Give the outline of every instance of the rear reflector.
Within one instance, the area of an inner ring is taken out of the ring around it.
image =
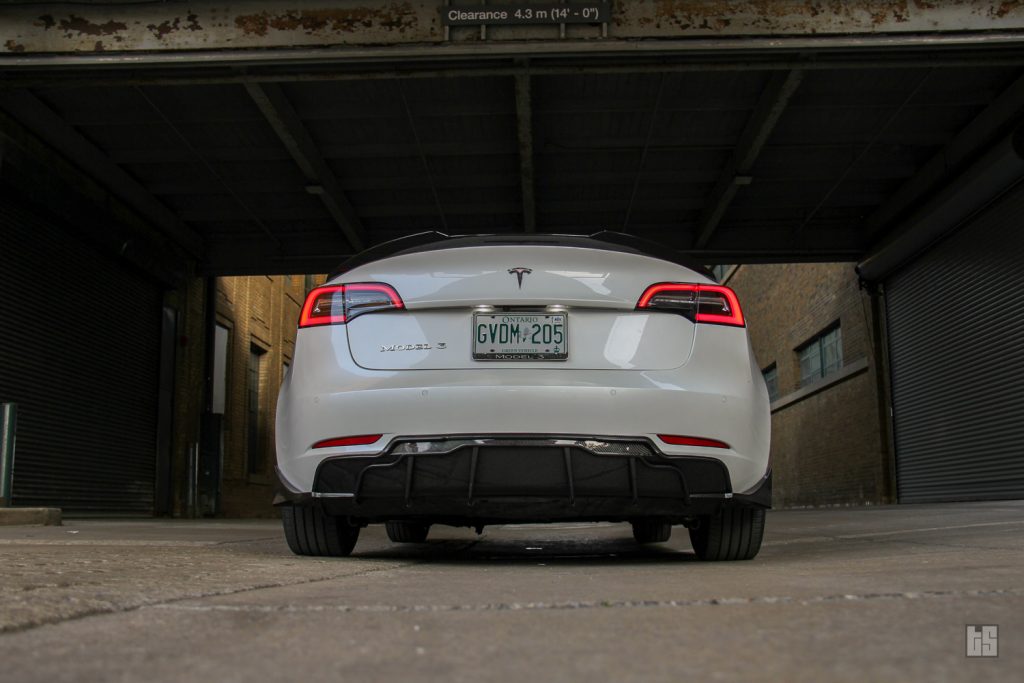
[[[371,435],[363,435],[334,438],[320,441],[314,444],[312,448],[323,448],[347,446],[364,445],[372,444],[381,439],[382,434],[375,434]]]
[[[733,290],[724,286],[687,283],[658,283],[648,287],[638,301],[635,308],[640,309],[665,310],[679,313],[698,323],[706,323],[745,327],[745,321],[738,300]]]
[[[693,446],[719,448],[731,448],[727,443],[717,440],[699,437],[659,434],[658,438],[664,442],[671,445]]]
[[[394,288],[389,285],[381,283],[354,283],[339,285],[329,285],[314,289],[308,294],[300,316],[299,328],[324,325],[344,324],[360,314],[378,311],[404,308],[404,303]]]

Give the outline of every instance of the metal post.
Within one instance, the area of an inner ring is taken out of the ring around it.
[[[186,507],[185,516],[188,518],[194,518],[198,517],[198,507],[199,447],[198,443],[191,443],[187,450],[187,474]]]
[[[0,507],[9,507],[12,502],[12,479],[14,463],[17,422],[17,404],[11,403],[4,403],[0,412]]]

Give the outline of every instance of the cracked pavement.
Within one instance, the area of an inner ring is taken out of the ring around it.
[[[765,546],[755,561],[701,564],[692,554],[684,528],[676,528],[669,543],[638,547],[627,525],[536,525],[487,528],[481,537],[468,530],[434,527],[427,545],[391,545],[379,525],[365,529],[353,557],[341,559],[298,558],[287,552],[277,521],[71,520],[62,527],[0,527],[0,681],[181,681],[209,677],[226,682],[258,679],[478,681],[675,680],[699,676],[710,680],[865,681],[1018,680],[1024,664],[1024,501],[771,512]],[[998,624],[999,658],[966,658],[965,625]]]

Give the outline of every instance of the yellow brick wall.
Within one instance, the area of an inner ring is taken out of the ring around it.
[[[290,362],[294,352],[296,325],[305,293],[305,276],[252,276],[218,278],[217,322],[230,330],[227,370],[228,376],[223,430],[224,448],[221,493],[221,514],[230,517],[264,517],[275,515],[271,504],[274,488],[274,419],[278,391],[284,375],[284,364]],[[251,345],[265,351],[261,357],[259,417],[261,427],[259,435],[260,466],[256,472],[249,472],[248,461],[249,442],[247,381]]]

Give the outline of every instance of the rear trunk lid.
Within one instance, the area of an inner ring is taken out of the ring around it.
[[[346,324],[351,353],[357,365],[376,370],[447,369],[473,368],[497,371],[525,367],[545,367],[553,369],[670,369],[687,362],[694,342],[694,324],[680,315],[634,310],[637,301],[648,285],[658,282],[710,282],[704,275],[675,264],[639,254],[574,247],[537,245],[493,245],[480,247],[455,248],[396,256],[360,266],[333,280],[338,283],[381,282],[395,287],[405,303],[405,310],[360,315]],[[560,360],[538,360],[537,352]],[[529,351],[521,354],[503,352],[507,349]]]

